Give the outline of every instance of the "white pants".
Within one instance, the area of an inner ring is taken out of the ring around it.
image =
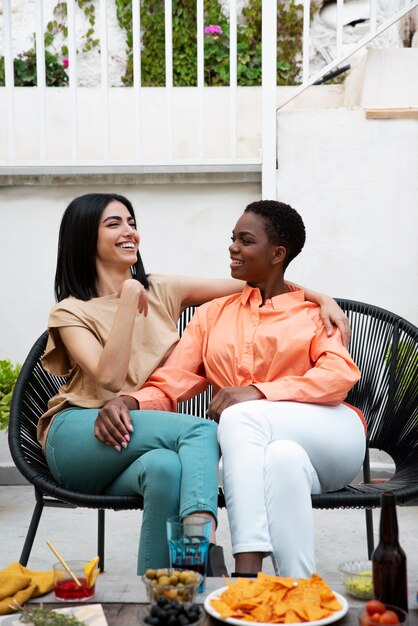
[[[298,578],[308,577],[316,570],[315,557],[313,516],[311,494],[338,490],[350,482],[361,468],[365,452],[365,431],[357,413],[345,405],[333,407],[295,402],[272,402],[262,400],[239,403],[228,408],[222,413],[218,429],[218,438],[222,453],[224,489],[234,555],[243,552],[259,552],[271,554],[276,574]]]

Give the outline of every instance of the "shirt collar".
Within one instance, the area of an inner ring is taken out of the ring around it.
[[[304,289],[299,289],[275,296],[270,299],[271,303],[273,309],[281,309],[285,306],[295,305],[301,302],[305,301],[305,296]],[[245,306],[250,301],[256,301],[259,307],[261,304],[262,300],[259,288],[252,287],[246,283],[241,294],[241,303]]]

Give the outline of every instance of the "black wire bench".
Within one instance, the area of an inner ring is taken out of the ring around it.
[[[348,316],[352,330],[350,353],[362,372],[362,378],[348,394],[347,401],[363,411],[368,427],[367,450],[361,480],[339,491],[312,496],[313,507],[323,509],[365,508],[368,552],[369,558],[374,547],[372,509],[380,506],[382,489],[391,489],[396,492],[397,504],[418,504],[418,328],[397,315],[383,309],[363,303],[338,299],[338,303]],[[40,359],[44,352],[48,335],[46,330],[34,344],[23,365],[14,390],[11,407],[8,438],[10,450],[15,464],[24,477],[35,487],[35,506],[20,558],[20,564],[27,565],[44,506],[75,508],[86,507],[98,510],[98,552],[102,569],[104,565],[105,510],[143,509],[143,498],[138,496],[114,496],[85,494],[72,491],[59,486],[52,476],[36,437],[37,422],[45,411],[48,401],[66,380],[49,374],[40,366]],[[395,473],[388,481],[376,483],[371,479],[369,450],[373,448],[384,451],[392,458],[395,465]],[[211,398],[211,389],[178,406],[180,411],[204,417]],[[195,308],[191,307],[184,311],[179,322],[180,335],[192,316]],[[219,507],[225,507],[223,491],[219,489]]]

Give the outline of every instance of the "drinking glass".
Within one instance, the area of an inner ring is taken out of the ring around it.
[[[211,525],[211,521],[204,517],[195,515],[182,519],[178,516],[168,518],[167,523],[167,534],[169,549],[170,565],[173,569],[188,570],[193,570],[198,572],[202,575],[203,579],[199,589],[199,593],[204,592],[208,556]]]
[[[94,583],[91,587],[87,587],[86,575],[84,569],[85,561],[80,561],[72,560],[66,562],[69,568],[79,582],[80,586],[76,581],[60,562],[53,564],[54,578],[55,596],[58,600],[66,602],[73,601],[79,602],[92,599],[95,592],[95,587]]]

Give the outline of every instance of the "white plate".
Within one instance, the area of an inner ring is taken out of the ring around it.
[[[233,624],[239,626],[260,626],[260,624],[264,624],[266,626],[278,626],[277,624],[273,624],[249,621],[230,617],[231,618],[222,619],[218,613],[211,604],[211,599],[219,599],[220,594],[228,588],[224,586],[223,588],[216,590],[207,596],[204,602],[205,609],[212,617],[229,624]],[[335,612],[330,616],[324,619],[307,622],[303,622],[302,624],[309,624],[309,626],[323,626],[337,621],[345,615],[348,611],[348,603],[346,599],[338,593],[334,591],[335,596],[342,606],[341,610]]]

